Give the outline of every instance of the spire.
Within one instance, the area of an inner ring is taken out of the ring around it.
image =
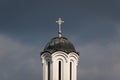
[[[58,33],[58,37],[62,37],[61,24],[65,22],[61,20],[63,19],[59,18],[58,21],[55,22],[58,23],[59,27]]]

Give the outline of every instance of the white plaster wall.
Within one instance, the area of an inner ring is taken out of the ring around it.
[[[62,70],[61,68],[62,72],[61,78],[62,77],[61,79],[64,80],[70,80],[70,61],[72,61],[72,73],[73,71],[72,76],[72,80],[77,80],[77,68],[79,57],[76,53],[73,52],[68,54],[64,52],[60,51],[56,51],[58,52],[52,53],[52,55],[49,53],[43,53],[41,56],[43,67],[43,80],[48,80],[48,75],[47,72],[48,72],[47,68],[48,70],[46,62],[48,61],[52,62],[51,63],[50,67],[51,65],[50,76],[51,80],[59,80],[58,77],[58,62],[61,61],[62,63]]]

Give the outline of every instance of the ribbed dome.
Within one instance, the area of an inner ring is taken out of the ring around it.
[[[74,52],[76,52],[74,47],[72,43],[71,43],[67,38],[63,37],[58,38],[60,37],[56,37],[52,39],[51,40],[51,41],[47,43],[47,44],[44,49],[44,51],[48,51],[48,52],[52,53],[56,51],[63,51],[67,53]]]

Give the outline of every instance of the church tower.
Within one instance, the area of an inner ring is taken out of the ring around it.
[[[59,18],[58,21],[55,22],[58,23],[59,26],[58,37],[53,38],[49,41],[51,42],[48,42],[44,49],[44,50],[40,55],[42,60],[43,72],[43,80],[77,80],[77,68],[79,57],[80,56],[76,51],[73,45],[66,37],[62,37],[61,26],[62,22],[63,23],[65,22],[60,19],[62,18]]]

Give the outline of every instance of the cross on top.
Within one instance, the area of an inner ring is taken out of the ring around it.
[[[61,25],[61,24],[65,22],[61,20],[63,19],[59,18],[58,21],[55,22],[58,23],[59,27],[58,36],[61,37],[62,36]]]
[[[61,20],[63,19],[59,18],[58,21],[55,22],[58,23],[58,24],[60,27],[62,23],[63,23],[65,22]]]

